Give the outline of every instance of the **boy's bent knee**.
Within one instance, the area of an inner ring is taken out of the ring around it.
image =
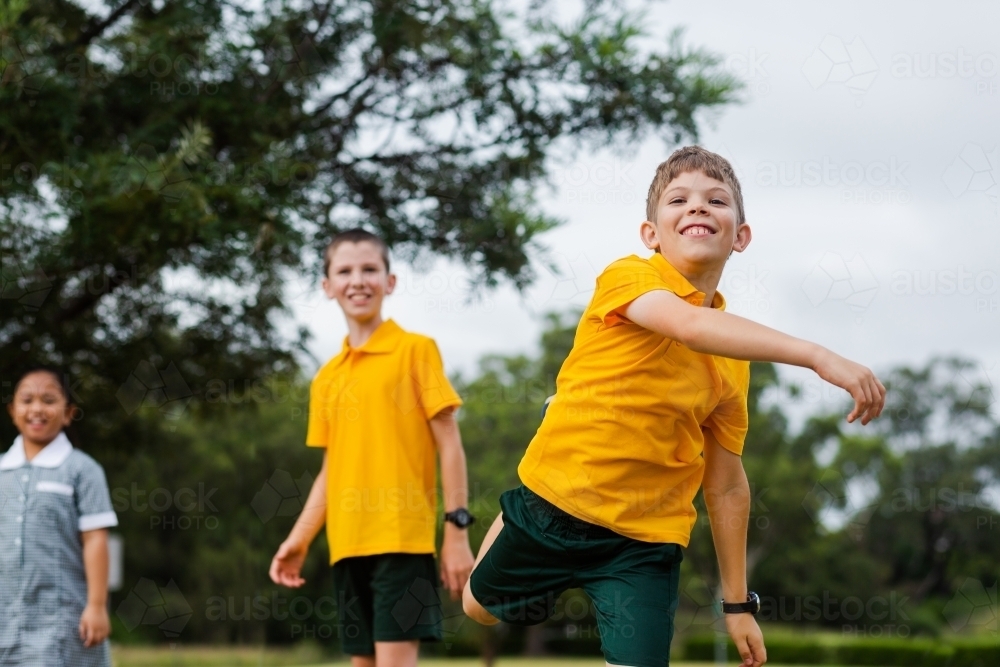
[[[463,609],[466,615],[475,621],[483,625],[494,625],[500,621],[493,616],[476,600],[471,591],[471,581],[466,583],[463,592]]]

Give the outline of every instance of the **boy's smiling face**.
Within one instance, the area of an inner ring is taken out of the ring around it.
[[[363,323],[380,316],[382,303],[384,296],[392,293],[396,280],[395,274],[388,274],[381,250],[376,244],[367,241],[357,242],[345,241],[336,246],[331,255],[328,273],[323,282],[323,289],[328,298],[336,300],[348,318]]]
[[[648,248],[657,250],[679,271],[689,279],[706,274],[721,274],[721,270],[732,251],[742,252],[750,242],[751,234],[748,224],[738,225],[738,217],[734,195],[730,186],[699,171],[683,172],[672,180],[663,191],[657,204],[655,221],[644,221],[639,232]]]

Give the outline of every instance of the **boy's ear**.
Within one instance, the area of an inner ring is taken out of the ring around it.
[[[328,277],[324,276],[321,285],[322,285],[322,289],[327,298],[331,300],[336,298],[333,292],[333,287],[332,283]]]
[[[392,294],[397,282],[397,278],[395,274],[389,273],[386,278],[385,291],[386,295]]]
[[[66,427],[72,423],[76,417],[79,409],[76,405],[69,403],[64,411],[63,422],[62,426]]]
[[[736,238],[733,245],[733,251],[742,253],[750,243],[752,239],[752,232],[750,226],[745,222],[737,228]]]
[[[648,249],[653,250],[658,250],[659,245],[659,241],[655,224],[649,220],[645,220],[641,223],[639,232],[641,240]]]

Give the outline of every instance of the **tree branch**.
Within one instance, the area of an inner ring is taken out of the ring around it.
[[[139,4],[140,0],[127,0],[121,6],[109,14],[109,16],[102,21],[93,23],[78,36],[76,40],[69,45],[70,49],[85,45],[105,31],[109,27],[116,22],[127,12],[134,7]]]

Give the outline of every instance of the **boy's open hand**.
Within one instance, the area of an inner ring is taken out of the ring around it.
[[[440,576],[444,588],[448,590],[452,600],[459,600],[475,563],[469,543],[466,531],[446,524],[441,554]]]
[[[767,659],[762,633],[753,616],[747,612],[739,614],[725,614],[725,620],[727,629],[746,667],[759,667],[765,663]]]
[[[298,588],[306,582],[300,575],[302,567],[308,552],[308,545],[295,541],[286,540],[280,546],[272,561],[269,572],[271,578],[275,583],[292,588]]]
[[[96,646],[105,640],[110,635],[110,622],[106,607],[102,605],[94,605],[88,604],[82,613],[79,624],[79,635],[86,648]]]
[[[853,422],[859,418],[864,426],[880,415],[884,407],[886,389],[870,369],[824,349],[814,367],[814,371],[824,380],[844,389],[851,395],[855,402],[854,408],[847,417],[847,422]]]

